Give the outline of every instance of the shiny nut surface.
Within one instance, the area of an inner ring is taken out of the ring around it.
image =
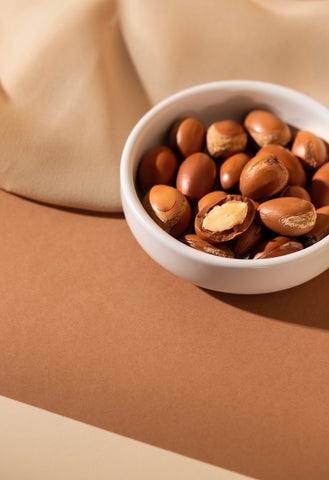
[[[214,184],[216,177],[216,166],[214,160],[208,155],[204,153],[194,153],[185,159],[181,164],[177,172],[176,185],[177,189],[181,191],[191,202],[195,202],[211,190]]]
[[[250,156],[244,152],[240,152],[229,157],[221,164],[219,174],[219,178],[222,189],[229,191],[233,189],[238,186],[240,178],[241,173],[246,163],[250,160]]]
[[[171,129],[170,133],[170,137],[169,141],[172,148],[176,149],[180,152],[183,157],[187,157],[192,154],[197,152],[201,152],[203,149],[206,133],[206,128],[204,124],[198,119],[193,117],[189,117],[177,121]]]
[[[329,162],[327,162],[318,169],[313,176],[311,181],[310,190],[311,197],[313,202],[317,208],[324,206],[329,205]]]
[[[272,144],[284,146],[288,144],[291,139],[291,131],[288,125],[281,119],[271,112],[263,110],[252,110],[246,117],[244,123],[245,128],[256,143],[258,145],[262,147],[269,144]]]
[[[198,202],[197,207],[197,211],[199,211],[208,206],[221,200],[225,197],[227,196],[227,192],[219,190],[217,191],[212,191],[203,196]]]
[[[173,187],[165,185],[155,185],[145,194],[143,201],[143,205],[146,210],[154,221],[165,231],[176,237],[185,233],[191,221],[192,214],[190,205],[184,195],[178,190]]]
[[[224,120],[213,123],[208,129],[206,135],[206,143],[209,154],[215,158],[221,157],[226,158],[238,152],[242,152],[246,148],[247,142],[247,134],[242,125],[232,120]]]
[[[246,231],[245,231],[240,235],[234,239],[232,248],[237,255],[241,256],[246,254],[254,249],[258,244],[264,240],[267,230],[263,224],[261,223],[259,219],[255,217],[253,221]]]
[[[281,236],[269,240],[262,245],[257,253],[252,257],[255,259],[260,259],[273,258],[293,253],[301,250],[304,248],[301,242],[293,238],[283,237],[285,236]]]
[[[176,156],[170,148],[166,146],[160,146],[150,150],[150,151],[145,154],[141,161],[138,172],[138,177],[139,183],[143,190],[146,191],[156,184],[170,184],[173,180],[177,170],[178,164]]]
[[[234,258],[234,253],[229,247],[224,244],[212,244],[202,239],[194,234],[188,234],[181,238],[181,242],[182,241],[191,247],[200,251],[211,254],[217,256],[228,258]]]
[[[251,224],[255,215],[255,205],[249,198],[239,195],[227,195],[224,199],[201,210],[197,215],[195,219],[195,232],[199,237],[212,243],[219,243],[231,240],[245,231]]]
[[[291,151],[284,147],[277,145],[271,144],[261,148],[258,152],[259,155],[263,152],[271,153],[277,156],[278,159],[284,164],[288,171],[288,184],[293,185],[299,185],[303,187],[306,185],[307,177],[306,173],[300,161]]]
[[[258,209],[261,220],[270,230],[284,236],[293,236],[293,237],[305,234],[312,230],[316,221],[316,212],[313,204],[305,200],[294,197],[282,197],[269,200],[259,205]]]
[[[287,197],[294,197],[301,198],[310,202],[311,202],[311,197],[307,190],[299,185],[288,185],[283,191],[280,196]]]
[[[287,169],[281,160],[275,154],[266,152],[260,152],[246,164],[241,173],[239,186],[242,194],[254,200],[262,200],[273,196],[281,192],[287,184],[289,175]]]
[[[307,166],[313,169],[319,168],[322,165],[328,160],[327,148],[323,140],[316,135],[311,132],[307,131],[299,131],[296,136],[291,149],[292,153],[302,160]]]
[[[316,210],[317,215],[316,222],[312,230],[306,234],[304,240],[306,245],[311,245],[316,243],[321,240],[326,236],[329,235],[329,205],[327,206],[323,206]]]

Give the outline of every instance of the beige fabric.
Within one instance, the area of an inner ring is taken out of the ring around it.
[[[0,130],[0,186],[5,189],[44,202],[103,211],[117,211],[121,208],[119,192],[119,171],[120,155],[125,139],[135,122],[151,105],[178,90],[198,83],[224,79],[254,79],[275,82],[299,89],[329,106],[329,90],[327,86],[329,75],[328,51],[329,47],[329,2],[325,0],[185,0],[19,0],[0,0]]]

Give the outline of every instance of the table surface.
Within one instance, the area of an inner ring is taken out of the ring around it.
[[[0,279],[0,395],[8,397],[154,446],[262,480],[329,479],[329,320],[328,303],[329,271],[303,285],[286,291],[263,295],[247,296],[209,292],[177,278],[150,259],[133,238],[122,215],[90,214],[38,204],[0,191],[1,274]]]

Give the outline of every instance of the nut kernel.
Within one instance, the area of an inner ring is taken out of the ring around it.
[[[248,209],[246,202],[236,201],[231,201],[221,205],[217,205],[212,208],[205,216],[202,223],[202,227],[207,230],[214,231],[222,231],[230,229],[234,226],[243,223],[246,217]]]

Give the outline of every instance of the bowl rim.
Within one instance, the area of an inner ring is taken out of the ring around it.
[[[329,109],[318,101],[305,94],[290,87],[269,82],[253,80],[224,80],[198,84],[177,92],[163,99],[148,110],[138,121],[132,129],[126,140],[121,156],[120,171],[120,191],[124,214],[127,206],[132,210],[147,231],[158,241],[162,244],[166,244],[178,254],[185,256],[188,260],[195,260],[213,266],[221,266],[245,269],[250,267],[259,269],[293,262],[313,254],[329,245],[329,235],[318,242],[300,251],[284,256],[266,259],[257,262],[252,259],[226,258],[213,255],[193,249],[167,233],[158,226],[146,212],[141,202],[136,189],[132,160],[135,142],[142,133],[144,128],[157,114],[166,109],[181,99],[199,93],[211,91],[229,90],[233,92],[242,90],[257,91],[264,93],[273,93],[277,95],[289,95],[294,97],[296,101],[308,104],[311,108],[316,108],[320,115],[329,116]]]

